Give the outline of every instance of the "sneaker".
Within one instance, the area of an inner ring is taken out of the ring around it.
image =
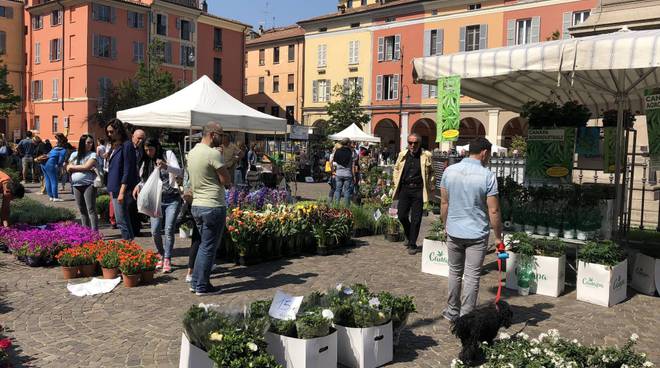
[[[164,260],[163,267],[163,273],[169,273],[172,271],[171,266],[171,260],[167,258]]]
[[[418,253],[419,249],[419,247],[415,246],[411,246],[409,247],[408,248],[408,254],[410,255],[414,255]]]
[[[443,310],[442,315],[442,317],[449,321],[450,323],[454,323],[455,321],[458,317],[453,317],[448,314],[447,310]]]
[[[192,275],[187,274],[185,278],[185,282],[187,283],[191,283],[192,279]]]
[[[195,292],[196,296],[204,296],[217,295],[221,293],[221,291],[220,289],[215,287],[212,287],[204,291],[197,291]]]
[[[163,262],[164,261],[160,260],[156,263],[156,269],[159,269],[163,267]]]
[[[189,291],[192,293],[195,293],[195,289],[193,287],[189,287]]]
[[[55,202],[64,202],[64,199],[60,198],[53,198],[52,201]]]

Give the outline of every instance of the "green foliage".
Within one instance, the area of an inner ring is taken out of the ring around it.
[[[428,234],[425,239],[436,241],[446,241],[445,227],[443,222],[441,216],[438,216],[436,220],[432,223]]]
[[[560,112],[561,120],[559,123],[560,126],[564,126],[585,127],[587,123],[591,116],[591,112],[586,106],[581,104],[576,101],[567,101],[561,108]]]
[[[311,310],[303,313],[297,316],[295,323],[297,335],[298,339],[311,339],[326,336],[330,334],[331,320],[322,316],[320,308],[316,310]]]
[[[327,134],[333,134],[343,130],[354,123],[361,128],[369,122],[369,116],[364,114],[364,110],[360,107],[362,99],[362,90],[359,88],[346,88],[338,83],[333,89],[333,95],[338,98],[333,102],[328,102],[326,110],[329,116]]]
[[[12,224],[26,224],[36,226],[50,223],[66,221],[71,221],[76,218],[76,214],[71,209],[53,207],[44,205],[34,200],[27,198],[12,201],[10,207],[10,217],[9,222]]]
[[[380,302],[385,308],[390,310],[394,331],[400,331],[405,325],[410,314],[417,312],[413,297],[407,295],[398,297],[393,295],[386,291],[382,291],[377,296]]]
[[[514,136],[512,139],[511,146],[511,150],[517,150],[519,155],[524,156],[522,157],[526,156],[527,148],[527,141],[525,137],[519,136]]]
[[[21,97],[14,94],[14,90],[12,85],[9,82],[7,77],[8,77],[9,72],[6,65],[3,65],[0,69],[0,117],[6,118],[13,111],[18,109],[21,101]],[[2,63],[1,59],[0,63]]]
[[[566,254],[566,247],[565,243],[557,239],[537,239],[530,236],[523,232],[519,232],[511,234],[511,239],[508,243],[509,249],[513,252],[522,256],[529,257],[536,256],[559,257]]]
[[[104,195],[99,195],[96,199],[96,207],[97,213],[101,219],[105,220],[109,220],[109,212],[110,196],[106,194],[102,194]]]
[[[214,361],[215,365],[219,367],[236,368],[252,367],[259,368],[271,368],[280,367],[271,355],[266,352],[266,343],[261,339],[257,338],[246,331],[241,329],[235,330],[231,329],[227,329],[220,334],[222,337],[221,341],[214,342],[209,352],[209,358]]]
[[[575,101],[568,101],[561,106],[552,101],[529,101],[523,105],[520,115],[528,120],[529,128],[558,127],[584,127],[591,116],[591,111],[585,106]]]
[[[373,216],[373,209],[366,206],[351,204],[350,210],[353,215],[353,231],[364,231],[370,233],[374,232],[375,224],[375,220]]]
[[[13,182],[19,182],[21,181],[21,177],[18,171],[8,167],[4,168],[2,168],[2,172],[3,171],[10,177]]]
[[[611,241],[602,241],[600,242],[589,242],[578,250],[578,259],[584,262],[598,264],[612,267],[627,259],[625,252],[620,246]]]
[[[626,235],[627,240],[637,241],[641,241],[647,243],[660,243],[660,232],[653,230],[630,230]]]

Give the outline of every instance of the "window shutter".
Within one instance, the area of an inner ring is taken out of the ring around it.
[[[38,41],[36,44],[35,42],[35,64],[40,64],[40,44]]]
[[[353,42],[355,41],[349,41],[349,45],[348,64],[352,64],[353,62]]]
[[[515,45],[516,43],[515,35],[516,31],[516,21],[515,19],[511,19],[507,21],[507,44],[508,46]]]
[[[92,19],[94,20],[98,20],[99,18],[99,5],[94,3],[92,5]]]
[[[376,100],[379,101],[383,99],[383,77],[382,75],[378,75],[376,79]]]
[[[326,80],[325,91],[325,102],[330,101],[331,95],[331,84],[330,80]]]
[[[144,22],[145,18],[144,14],[138,14],[136,13],[137,18],[138,28],[144,28]]]
[[[114,24],[115,22],[116,24],[116,9],[114,7],[110,7],[110,22]]]
[[[195,33],[196,31],[196,23],[193,21],[191,21],[190,24],[190,31],[191,33]]]
[[[13,8],[11,7],[7,7],[5,10],[5,17],[9,19],[12,19],[13,17]]]
[[[487,49],[488,47],[487,38],[488,40],[488,25],[486,24],[481,24],[479,30],[479,48],[480,50]]]
[[[162,19],[163,23],[165,26],[165,32],[167,36],[168,30],[168,22],[167,15],[162,15]]]
[[[181,29],[181,19],[178,17],[176,17],[176,29],[179,30]]]
[[[127,12],[127,23],[130,29],[131,28],[133,27],[136,14],[137,13],[132,12],[128,11],[130,12]]]
[[[60,60],[62,59],[63,43],[63,39],[59,38],[57,44],[57,59]]]
[[[53,84],[52,99],[58,99],[59,80],[57,79],[53,79]]]
[[[133,42],[133,62],[137,62],[138,60],[139,43],[137,42]]]
[[[464,52],[466,48],[466,27],[460,27],[459,46],[459,50],[460,52]]]
[[[392,100],[398,100],[399,98],[399,80],[400,76],[397,74],[398,75],[394,75],[392,79]]]
[[[99,51],[99,37],[97,34],[93,34],[93,56],[99,56],[100,52]]]
[[[444,29],[437,29],[436,46],[436,55],[442,55],[444,54],[443,50],[444,44]]]
[[[534,43],[538,43],[540,40],[540,16],[535,16],[532,18],[531,27],[531,42]]]
[[[185,65],[185,57],[184,59],[185,51],[185,46],[181,45],[180,48],[180,59],[179,61],[180,65]]]
[[[5,54],[6,52],[6,33],[3,31],[1,31],[0,34],[0,54]]]
[[[383,61],[384,59],[384,39],[383,37],[379,37],[378,40],[378,61]]]
[[[111,40],[111,57],[112,59],[116,59],[117,57],[117,42],[115,37],[112,37]]]
[[[422,84],[422,99],[427,99],[430,97],[429,88],[430,86],[426,84]]]
[[[430,54],[431,30],[426,30],[424,31],[423,50],[423,56],[430,56]]]
[[[359,92],[361,97],[365,96],[364,95],[363,86],[363,77],[358,77],[357,82],[357,88]]]
[[[316,80],[313,81],[312,96],[313,94],[312,99],[314,103],[318,102],[318,81]]]
[[[50,40],[49,43],[49,60],[52,61],[54,56],[54,48],[53,41],[55,40]]]
[[[171,64],[172,62],[172,46],[170,42],[166,42],[165,45],[165,62]]]
[[[396,60],[400,60],[401,58],[400,39],[400,35],[396,34],[398,35],[395,35],[394,54],[394,59]]]
[[[429,98],[436,98],[437,96],[437,85],[430,85],[429,94]]]
[[[563,13],[562,38],[566,39],[570,38],[569,28],[571,25],[572,12],[565,12]]]

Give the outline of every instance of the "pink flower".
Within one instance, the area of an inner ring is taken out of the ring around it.
[[[5,350],[11,347],[12,345],[11,340],[8,338],[4,338],[6,339],[0,339],[0,349]]]

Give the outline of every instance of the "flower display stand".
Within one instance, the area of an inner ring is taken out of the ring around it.
[[[577,285],[577,300],[583,301],[598,305],[609,307],[618,304],[627,298],[627,260],[625,260],[612,267],[580,261],[578,262]]]
[[[441,276],[448,277],[449,270],[447,245],[446,242],[426,239],[423,240],[422,257],[422,264],[421,268],[422,272]]]
[[[529,293],[557,297],[563,293],[565,285],[565,277],[566,255],[559,257],[534,256],[534,278],[530,285]],[[518,289],[517,265],[520,258],[518,254],[511,252],[509,258],[506,263],[506,288],[514,290]]]
[[[214,368],[214,362],[208,357],[208,353],[190,343],[185,333],[183,333],[180,351],[180,355],[179,368]]]
[[[636,253],[635,260],[632,272],[632,279],[631,286],[636,290],[641,293],[649,295],[654,295],[656,291],[656,266],[657,260],[641,253]]]
[[[340,364],[352,368],[373,368],[385,365],[393,360],[393,336],[392,321],[384,325],[367,328],[351,328],[340,326],[335,326],[338,334],[338,360]]]
[[[268,345],[266,349],[268,353],[272,354],[277,362],[279,364],[286,368],[333,368],[337,367],[337,330],[329,335],[322,337],[311,339],[303,339],[293,338],[272,333],[267,331],[264,338]]]

